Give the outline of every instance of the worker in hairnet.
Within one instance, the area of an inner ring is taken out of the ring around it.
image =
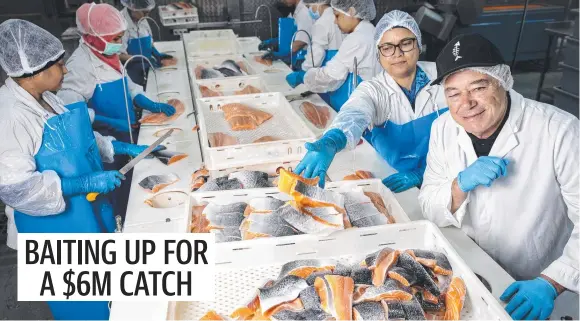
[[[355,88],[351,85],[354,77],[358,79],[357,83],[363,80],[369,80],[378,72],[376,60],[376,47],[373,40],[375,28],[370,21],[375,18],[376,12],[373,0],[331,0],[331,6],[334,10],[337,25],[343,33],[348,34],[344,39],[337,53],[324,67],[312,68],[307,71],[298,71],[290,73],[286,78],[289,85],[294,88],[304,83],[309,91],[320,93],[329,93],[331,106],[338,111]],[[355,58],[357,62],[358,75],[354,75],[355,67]]]
[[[324,65],[336,54],[342,43],[344,36],[335,22],[334,10],[330,6],[330,0],[302,0],[309,10],[308,12],[315,22],[312,28],[312,44],[307,49],[305,60],[302,65],[302,69],[305,71],[312,68],[317,68]]]
[[[371,136],[366,136],[381,156],[398,172],[384,179],[383,183],[394,192],[401,192],[421,184],[425,167],[431,124],[436,118],[446,112],[444,95],[439,87],[429,85],[437,76],[435,62],[417,62],[421,51],[421,33],[415,20],[405,12],[393,10],[382,17],[377,26],[374,36],[374,45],[378,48],[380,65],[385,69],[371,80],[363,82],[355,91],[339,112],[329,129],[318,142],[306,146],[309,151],[296,170],[309,177],[320,176],[322,181],[332,160],[337,152],[346,147],[355,148],[367,128],[372,125]]]
[[[68,72],[65,76],[62,88],[57,95],[67,104],[83,101],[88,103],[94,111],[94,128],[102,134],[113,136],[120,142],[131,143],[131,136],[136,137],[138,133],[132,129],[138,127],[136,116],[133,106],[148,110],[154,113],[163,113],[171,117],[175,112],[175,108],[168,104],[153,101],[144,93],[142,87],[133,83],[129,78],[123,76],[124,72],[119,56],[122,46],[122,38],[126,29],[126,23],[120,12],[109,4],[82,4],[76,13],[77,26],[82,35],[79,46],[70,57],[66,64]],[[130,182],[118,189],[111,198],[116,213],[125,214],[130,187]],[[128,157],[116,157],[113,163],[105,164],[105,168],[119,170],[129,161]],[[131,176],[127,175],[127,181],[131,181]]]
[[[123,43],[123,47],[120,56],[121,62],[124,63],[134,55],[141,55],[147,57],[155,67],[160,67],[164,64],[170,64],[171,59],[173,62],[174,57],[160,52],[155,48],[152,36],[151,28],[147,19],[151,10],[155,7],[155,0],[121,0],[121,4],[125,7],[121,12],[127,25],[127,29],[122,39]],[[150,67],[149,63],[145,62],[138,58],[134,58],[127,66],[128,72],[132,80],[139,85],[144,86],[146,74]]]
[[[60,41],[47,31],[27,21],[11,19],[0,24],[0,65],[9,77],[0,89],[0,135],[3,140],[0,146],[0,200],[12,209],[14,216],[9,218],[9,243],[14,244],[14,220],[18,231],[26,233],[85,233],[114,232],[115,222],[111,208],[106,198],[101,197],[91,204],[86,199],[87,193],[94,192],[106,194],[120,186],[123,176],[117,171],[103,171],[102,160],[111,162],[117,150],[110,137],[103,137],[92,130],[85,102],[65,106],[53,92],[59,89],[67,70],[63,62],[65,51]],[[107,302],[47,302],[55,320],[108,320],[109,314]]]
[[[433,83],[442,84],[450,112],[433,122],[426,169],[419,199],[425,217],[442,227],[453,226],[460,228],[509,273],[518,281],[509,286],[499,299],[507,302],[506,309],[513,319],[545,320],[551,315],[556,297],[566,289],[578,293],[580,276],[579,267],[579,157],[579,121],[574,116],[553,106],[527,99],[512,89],[513,81],[509,66],[505,64],[500,51],[490,41],[479,35],[460,35],[450,41],[437,58],[438,77]]]
[[[280,0],[280,4],[288,8],[294,8],[293,12],[287,16],[294,19],[297,30],[304,30],[310,35],[314,21],[310,14],[308,9],[305,5],[303,0]],[[292,54],[296,53],[308,45],[309,41],[308,36],[303,32],[299,32],[296,36],[292,45]],[[275,44],[279,42],[278,38],[273,38],[261,42],[259,46],[259,50],[275,49]]]

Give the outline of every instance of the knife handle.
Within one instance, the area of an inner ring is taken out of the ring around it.
[[[88,194],[87,193],[86,199],[90,202],[94,202],[99,194],[100,193],[93,192]]]

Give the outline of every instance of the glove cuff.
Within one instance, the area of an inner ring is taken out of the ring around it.
[[[114,153],[116,155],[122,154],[126,154],[127,149],[126,148],[129,144],[115,140],[112,142]]]
[[[335,153],[345,148],[346,147],[347,139],[346,135],[339,129],[334,128],[328,131],[323,135],[322,139],[327,140],[331,142],[331,146],[335,148]]]
[[[461,179],[463,172],[460,172],[457,177],[457,184],[460,190],[465,193],[467,193],[471,190],[469,190],[464,186],[462,185],[462,181]]]
[[[552,283],[545,279],[541,277],[537,277],[536,280],[540,280],[546,284],[547,286],[548,287],[553,290],[553,298],[556,299],[558,295],[557,289],[554,287]]]
[[[85,193],[89,193],[82,190],[82,186],[86,186],[82,183],[82,178],[78,177],[68,178],[62,178],[61,176],[61,188],[63,196],[71,196],[80,194]]]

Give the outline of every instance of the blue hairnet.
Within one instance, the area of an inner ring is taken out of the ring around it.
[[[343,13],[348,15],[349,9],[351,7],[355,9],[356,13],[354,17],[369,21],[373,20],[376,16],[376,9],[373,0],[331,0],[331,7]]]
[[[393,10],[385,14],[377,24],[376,26],[374,39],[377,46],[379,45],[384,33],[396,27],[402,27],[407,29],[412,32],[415,36],[417,40],[417,43],[420,53],[422,49],[422,39],[421,32],[418,25],[412,16],[405,12],[397,10]]]
[[[155,6],[155,0],[121,0],[121,4],[129,9],[133,11],[151,11]]]

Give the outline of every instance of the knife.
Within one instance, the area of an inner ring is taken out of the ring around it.
[[[167,138],[171,135],[174,130],[175,129],[171,129],[152,144],[142,152],[134,158],[119,170],[119,171],[123,176],[128,172],[138,163],[147,156]],[[95,201],[99,193],[94,192],[87,194],[86,199],[90,202]]]
[[[285,96],[286,99],[290,102],[296,101],[297,100],[301,100],[305,98],[314,94],[314,93],[310,91],[308,91],[298,94],[293,94]]]

